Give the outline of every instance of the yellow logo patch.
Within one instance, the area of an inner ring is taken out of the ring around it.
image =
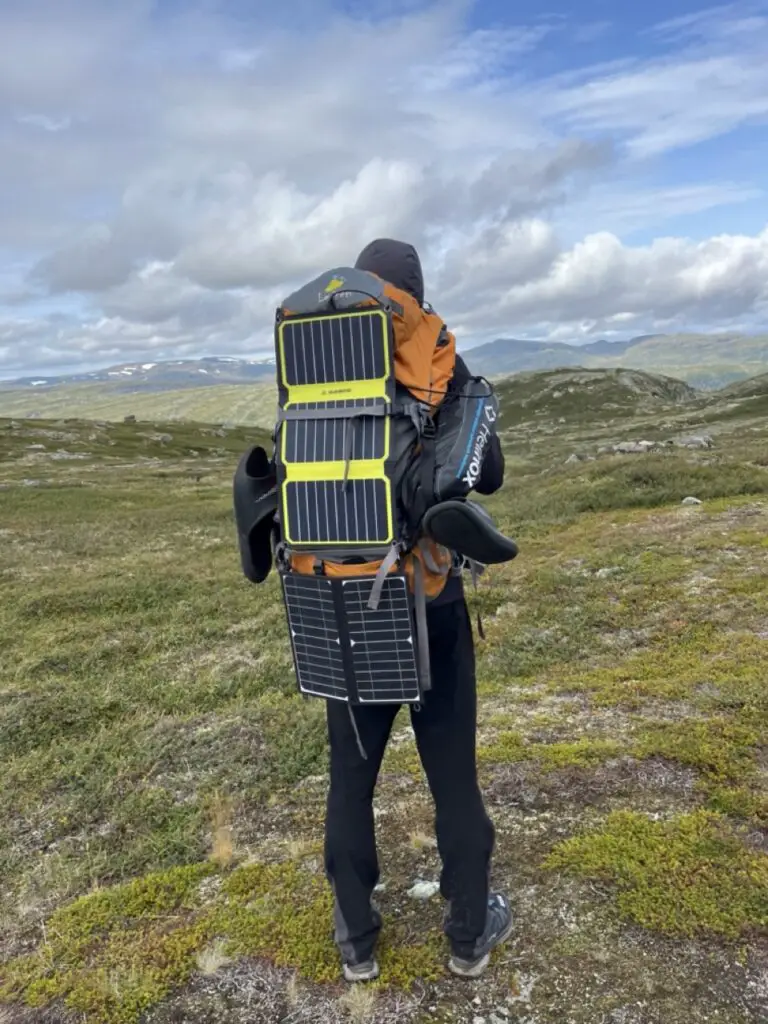
[[[340,278],[333,278],[329,283],[324,290],[325,293],[329,293],[334,291],[341,287],[344,283],[344,279]]]

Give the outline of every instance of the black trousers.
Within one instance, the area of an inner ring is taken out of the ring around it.
[[[470,956],[474,941],[485,931],[490,862],[495,840],[495,829],[486,812],[476,776],[476,687],[473,633],[466,602],[462,599],[428,609],[432,686],[419,710],[410,713],[417,745],[436,808],[436,833],[442,865],[441,894],[450,903],[445,926],[454,954]],[[330,787],[328,792],[324,865],[335,896],[335,938],[345,960],[358,963],[371,957],[382,922],[370,902],[379,878],[372,800],[381,763],[399,705],[354,708],[355,719],[367,759],[362,758],[346,705],[329,700],[326,708],[330,743]]]

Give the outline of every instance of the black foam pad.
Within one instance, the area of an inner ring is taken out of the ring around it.
[[[278,495],[277,480],[274,465],[263,448],[256,445],[242,456],[234,476],[233,487],[234,508],[242,568],[246,577],[253,583],[262,583],[270,573],[273,561],[272,542],[272,532],[275,527],[275,516],[278,506]]]
[[[474,502],[455,499],[436,504],[426,514],[423,521],[423,532],[437,543],[465,557],[483,564],[495,564],[510,561],[518,555],[518,548],[515,542],[500,532],[489,513],[480,505]]]

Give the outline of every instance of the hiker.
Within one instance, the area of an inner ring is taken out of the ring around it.
[[[278,410],[272,457],[258,444],[242,455],[232,484],[242,571],[252,583],[262,583],[276,566],[286,608],[296,679],[301,693],[325,700],[330,747],[330,781],[326,816],[325,869],[334,894],[335,938],[348,982],[373,980],[379,973],[375,952],[382,921],[371,899],[379,879],[372,801],[378,774],[394,721],[403,704],[409,704],[417,745],[435,802],[438,848],[443,864],[440,889],[449,906],[444,927],[452,948],[448,966],[458,976],[477,978],[487,967],[491,951],[512,933],[512,917],[506,897],[489,891],[489,868],[496,836],[479,791],[476,766],[476,690],[473,633],[461,579],[462,571],[510,561],[519,553],[515,542],[501,533],[482,504],[468,500],[472,491],[490,495],[502,486],[505,464],[497,435],[498,401],[489,382],[473,376],[456,352],[455,337],[424,300],[423,274],[416,249],[402,242],[380,238],[365,248],[354,266],[328,269],[283,300],[276,310],[275,328]]]
[[[509,937],[513,926],[509,903],[503,895],[489,892],[489,870],[496,830],[486,812],[478,782],[476,764],[476,692],[475,657],[472,626],[459,574],[449,578],[441,594],[426,607],[432,686],[419,709],[411,708],[411,719],[419,754],[435,804],[438,848],[443,866],[439,890],[449,905],[444,928],[450,942],[449,969],[456,975],[475,979],[487,968],[492,950]],[[399,705],[357,706],[353,724],[346,705],[337,701],[326,701],[330,747],[330,785],[327,804],[324,865],[335,895],[335,938],[342,957],[344,977],[350,982],[374,980],[379,973],[375,949],[382,921],[371,900],[379,875],[372,804],[376,780]],[[419,256],[411,244],[380,238],[362,250],[355,265],[404,290],[424,306],[424,283]],[[474,489],[484,496],[496,492],[503,484],[504,460],[498,437],[494,434],[483,460],[480,477]],[[462,388],[471,375],[463,360],[457,356],[451,390]]]

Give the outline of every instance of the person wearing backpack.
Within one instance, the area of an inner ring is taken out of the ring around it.
[[[242,455],[232,485],[242,570],[250,583],[263,583],[275,566],[283,593],[296,679],[301,693],[326,701],[331,773],[325,827],[325,871],[334,894],[335,937],[347,981],[370,981],[380,974],[375,952],[383,921],[372,900],[379,877],[372,799],[386,746],[399,708],[408,703],[417,746],[435,804],[438,848],[442,861],[440,890],[448,905],[444,928],[450,943],[449,969],[460,977],[477,978],[487,967],[492,950],[512,934],[512,916],[507,897],[489,890],[489,870],[496,837],[479,789],[476,762],[476,689],[473,633],[461,580],[462,571],[516,558],[518,546],[498,530],[483,505],[467,500],[472,491],[490,495],[502,486],[505,466],[497,433],[498,401],[489,382],[473,375],[456,351],[455,337],[426,302],[420,258],[411,244],[380,238],[362,250],[355,267],[329,267],[283,300],[276,309],[275,334],[278,404],[272,457],[258,444]]]
[[[411,720],[421,761],[427,777],[436,810],[435,828],[442,867],[440,890],[448,905],[444,928],[450,944],[449,970],[461,977],[476,978],[487,968],[492,950],[509,937],[514,923],[506,896],[489,891],[489,871],[496,831],[485,809],[478,782],[476,762],[476,685],[473,631],[460,575],[449,577],[441,594],[426,606],[432,686],[420,708],[411,708]],[[344,978],[351,982],[374,980],[380,972],[374,953],[383,920],[371,900],[380,876],[374,829],[373,797],[379,771],[399,705],[376,705],[356,708],[353,722],[344,703],[327,701],[327,720],[330,748],[330,777],[325,830],[325,869],[335,897],[335,939],[342,958]],[[424,280],[419,255],[413,246],[400,241],[378,238],[363,249],[354,267],[371,273],[411,295],[424,307]],[[475,490],[485,496],[502,487],[505,465],[499,439],[494,433],[486,450]],[[468,367],[457,354],[449,391],[459,391],[470,378]]]

